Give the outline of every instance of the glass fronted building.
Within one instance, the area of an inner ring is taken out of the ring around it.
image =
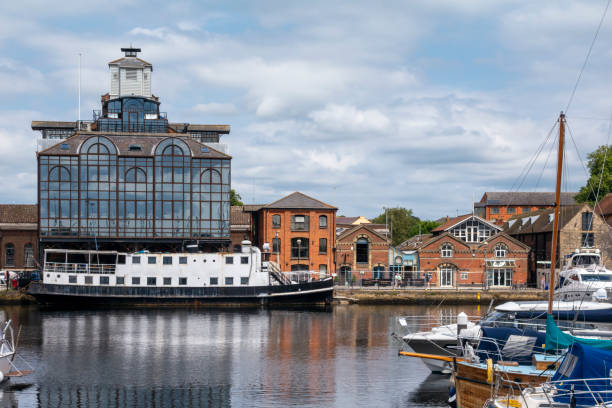
[[[78,246],[92,246],[109,247],[119,243],[127,249],[149,248],[174,249],[188,242],[221,246],[229,244],[231,156],[212,147],[218,145],[219,133],[226,133],[221,125],[183,125],[182,129],[168,124],[166,115],[159,112],[159,100],[150,93],[151,65],[136,57],[137,49],[123,49],[127,56],[111,63],[111,93],[102,97],[102,109],[94,114],[94,121],[75,124],[75,131],[68,138],[56,139],[56,143],[38,153],[39,232],[41,244],[72,243]],[[214,133],[213,144],[203,143],[199,133],[208,138]],[[40,128],[46,122],[36,122]]]

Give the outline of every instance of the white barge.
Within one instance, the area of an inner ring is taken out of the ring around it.
[[[42,281],[32,282],[27,292],[43,303],[86,304],[130,303],[135,304],[170,303],[195,304],[201,303],[266,305],[271,304],[307,304],[330,303],[333,296],[333,277],[307,272],[280,272],[276,264],[263,259],[261,251],[244,240],[240,252],[203,253],[199,252],[173,253],[151,253],[147,252],[127,253],[109,251],[45,249]]]

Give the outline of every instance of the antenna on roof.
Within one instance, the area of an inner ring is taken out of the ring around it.
[[[79,62],[78,65],[78,103],[77,116],[78,120],[77,125],[77,129],[80,129],[81,113],[81,62],[81,58],[82,54],[78,53]]]

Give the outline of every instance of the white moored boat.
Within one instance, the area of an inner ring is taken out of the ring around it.
[[[559,284],[555,291],[555,299],[566,301],[578,301],[589,299],[596,293],[603,290],[608,300],[612,298],[612,271],[606,268],[602,263],[600,251],[597,249],[593,250],[587,249],[578,250],[577,248],[567,261],[566,265],[559,274]]]
[[[201,303],[258,304],[282,303],[297,304],[330,303],[333,292],[333,278],[309,272],[282,273],[274,262],[263,260],[261,251],[244,240],[240,252],[222,252],[150,253],[146,251],[134,253],[123,253],[115,251],[45,249],[42,281],[31,283],[27,291],[40,301],[48,303],[68,303],[103,304],[124,302],[131,303]]]

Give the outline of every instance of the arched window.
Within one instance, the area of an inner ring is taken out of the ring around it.
[[[15,267],[15,248],[14,244],[8,242],[5,246],[5,266],[8,267]]]
[[[31,243],[28,243],[24,245],[24,266],[27,267],[34,267],[34,256],[33,247]]]
[[[139,167],[132,167],[127,170],[125,174],[125,182],[131,183],[138,182],[146,182],[146,175],[145,170]]]
[[[276,214],[272,216],[272,224],[273,228],[280,228],[281,226],[281,216],[277,214]]]
[[[62,182],[70,181],[70,172],[66,167],[62,166],[54,166],[49,172],[49,181],[52,182]]]
[[[369,243],[367,238],[359,238],[356,242],[355,248],[356,254],[356,262],[359,263],[365,263],[365,264],[369,263]]]
[[[326,215],[322,215],[320,216],[319,217],[319,227],[322,228],[327,228],[328,224],[327,221],[327,217]]]
[[[453,257],[453,246],[449,243],[444,243],[441,248],[441,257],[446,257],[444,258]]]
[[[502,244],[497,244],[495,247],[495,257],[499,258],[503,258],[506,257],[507,251],[508,249],[506,245]]]

